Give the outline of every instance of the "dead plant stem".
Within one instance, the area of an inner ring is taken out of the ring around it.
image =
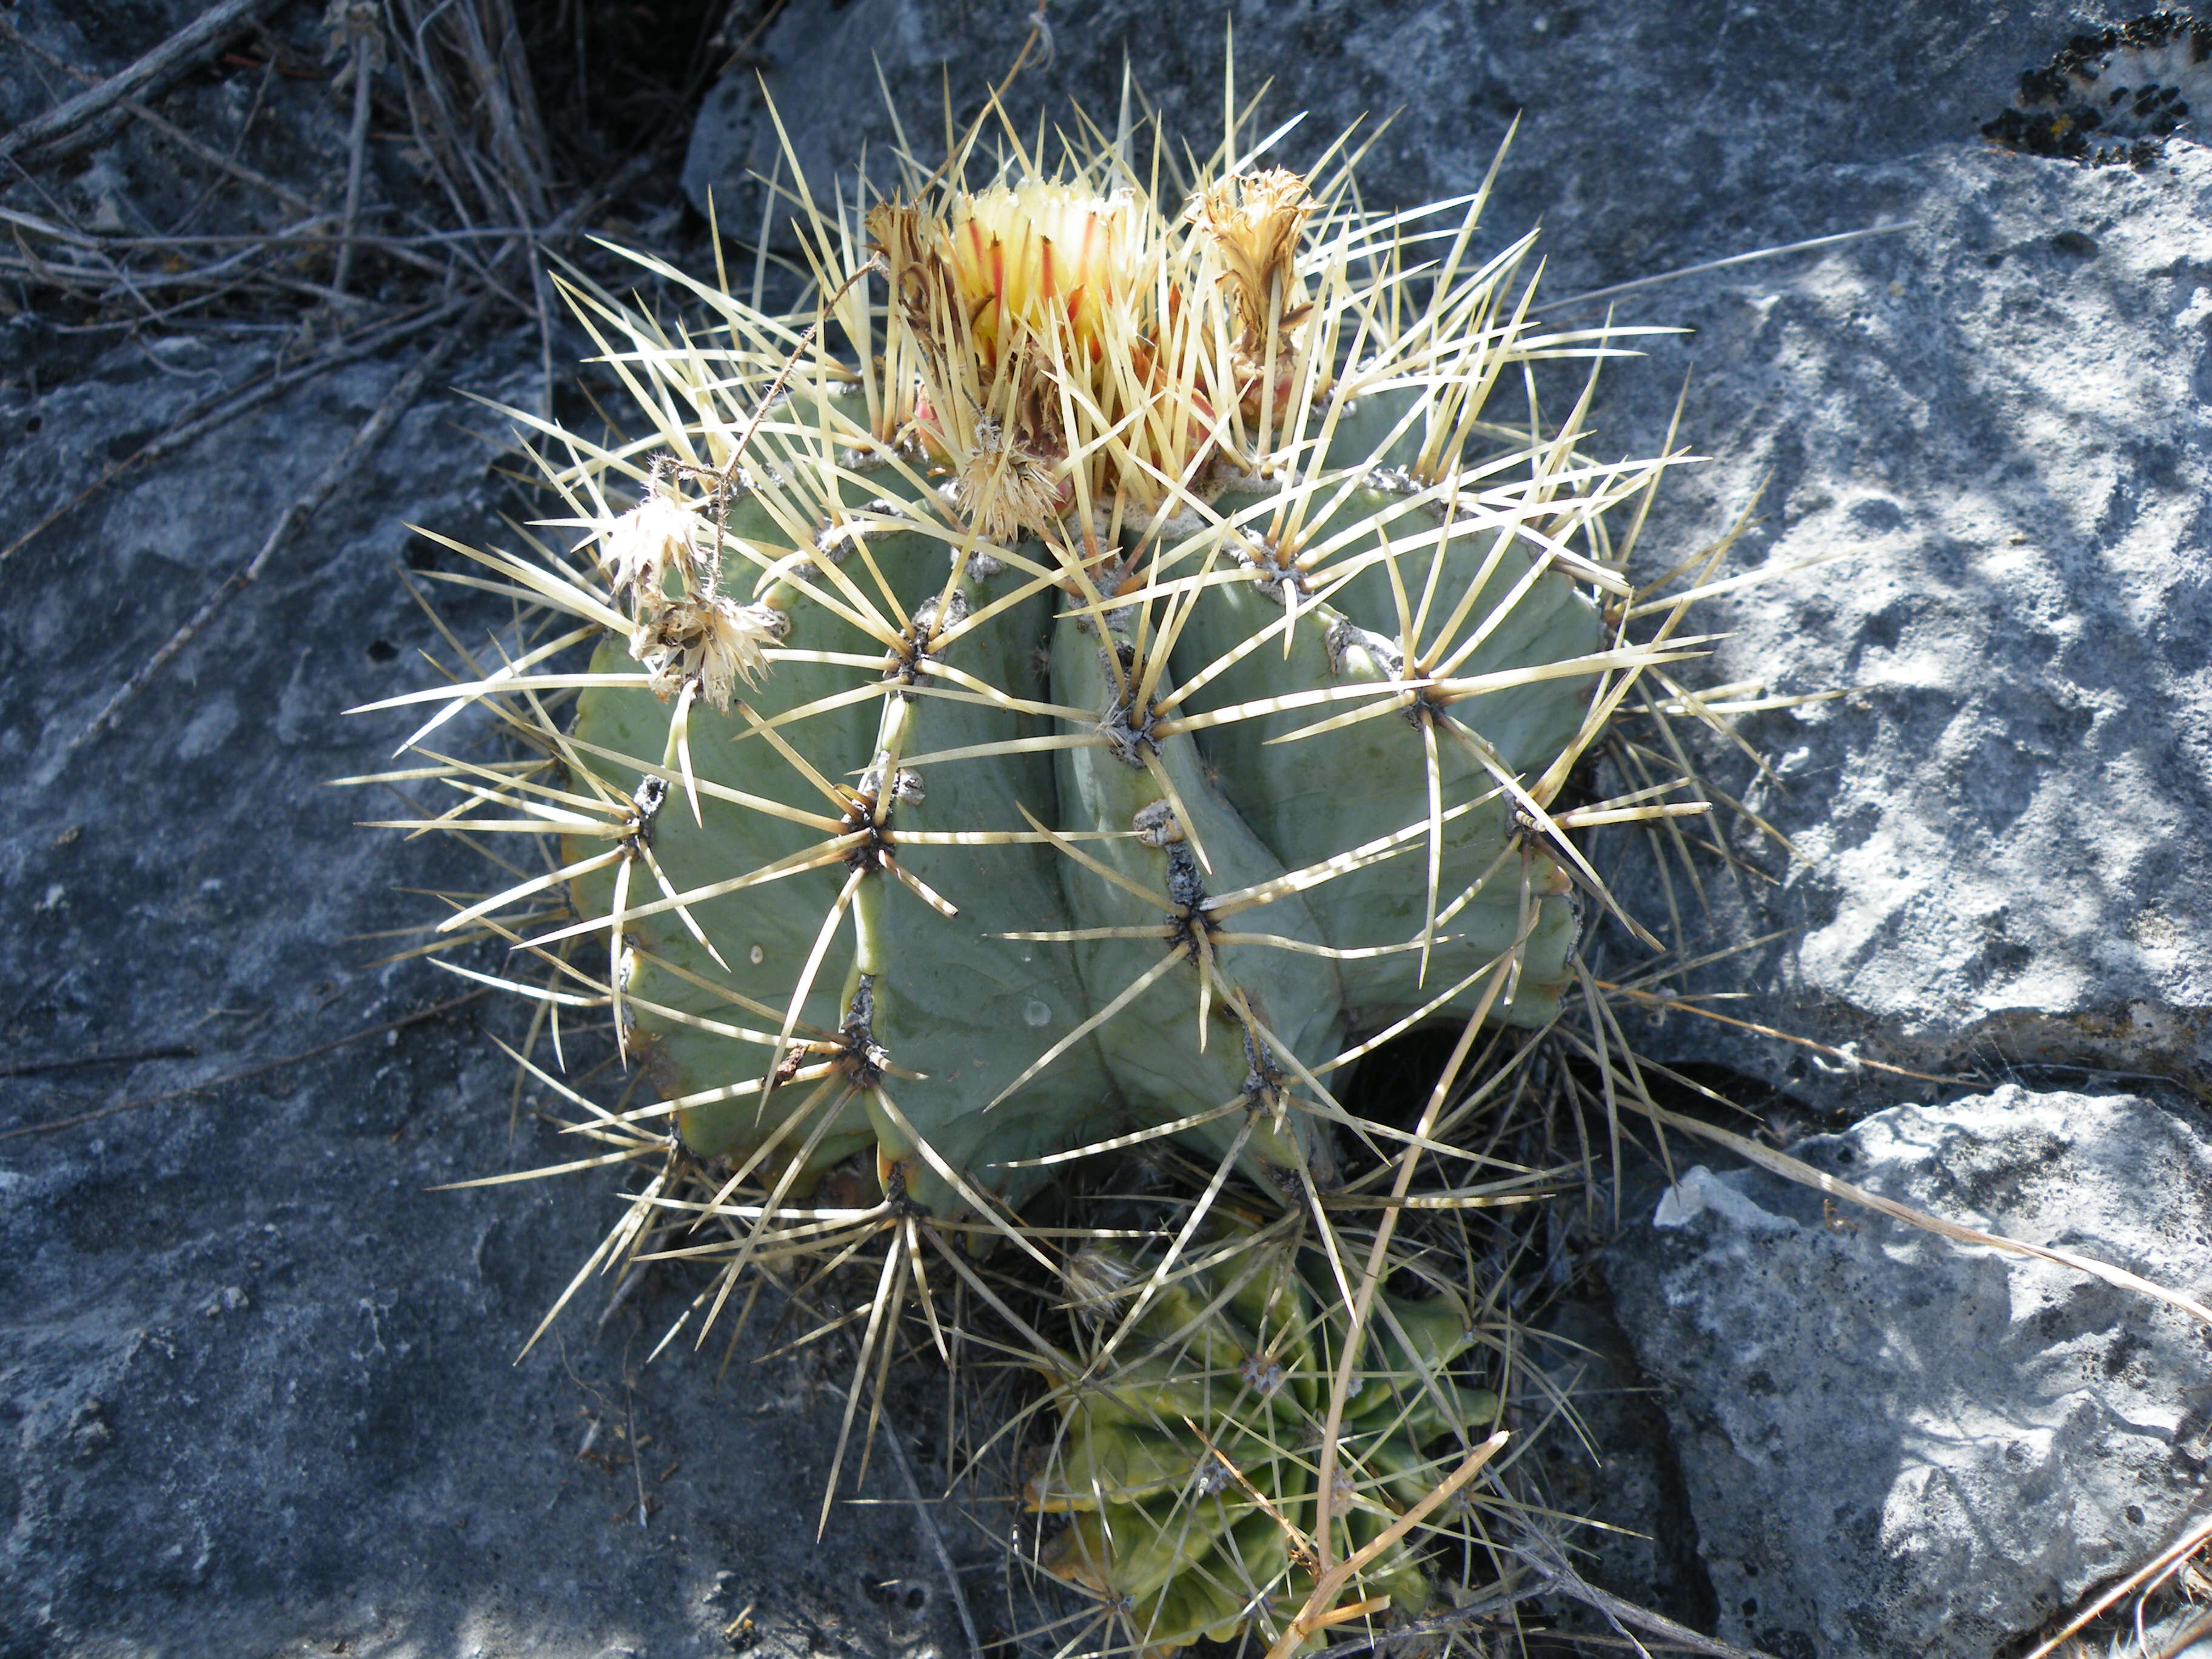
[[[434,1019],[489,995],[489,988],[470,992],[403,1017],[357,1030],[330,1042],[194,1084],[151,1096],[129,1100],[53,1121],[15,1127],[0,1132],[0,1141],[59,1130],[204,1093],[313,1059],[362,1041]]]
[[[392,386],[374,411],[304,492],[288,506],[252,558],[231,575],[111,697],[64,752],[70,757],[115,722],[122,709],[243,590],[258,580],[275,556],[300,532],[419,397],[428,380],[453,354],[489,301],[481,299]]]
[[[0,137],[0,156],[12,157],[24,151],[55,145],[137,93],[147,90],[190,65],[200,53],[217,45],[236,29],[275,9],[278,0],[222,0],[140,58],[105,80]]]

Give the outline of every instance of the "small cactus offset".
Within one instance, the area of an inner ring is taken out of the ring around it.
[[[1546,1023],[1569,985],[1584,895],[1608,902],[1567,832],[1579,823],[1683,810],[1648,798],[1560,811],[1567,776],[1638,678],[1688,653],[1671,619],[1643,641],[1611,518],[1644,497],[1664,461],[1597,462],[1578,446],[1588,394],[1555,426],[1537,415],[1531,363],[1614,351],[1608,332],[1548,333],[1532,318],[1524,239],[1477,261],[1475,214],[1368,215],[1352,207],[1349,172],[1221,171],[1164,202],[1128,137],[1048,177],[1018,149],[980,189],[971,152],[865,214],[803,216],[822,308],[778,317],[639,256],[706,306],[708,325],[678,331],[584,283],[568,292],[639,414],[635,432],[599,442],[525,416],[575,550],[467,554],[567,625],[502,666],[412,701],[491,704],[540,752],[537,763],[492,768],[434,758],[463,805],[409,826],[557,834],[557,865],[458,908],[443,927],[496,933],[543,967],[546,1009],[605,1008],[661,1099],[589,1131],[618,1143],[671,1116],[723,1194],[751,1182],[781,1205],[859,1153],[902,1211],[1005,1218],[1068,1155],[1112,1139],[1174,1134],[1229,1171],[1307,1195],[1331,1182],[1349,1067],[1376,1043],[1427,1018]],[[1516,395],[1510,425],[1489,410],[1501,384]]]
[[[1022,1496],[1028,1510],[1066,1517],[1039,1552],[1046,1571],[1097,1595],[1138,1653],[1159,1656],[1205,1638],[1226,1642],[1249,1632],[1281,1654],[1320,1648],[1347,1619],[1393,1626],[1421,1616],[1435,1594],[1421,1558],[1438,1540],[1452,1553],[1473,1540],[1449,1497],[1498,1450],[1498,1398],[1458,1375],[1476,1335],[1466,1304],[1447,1289],[1415,1299],[1378,1291],[1357,1353],[1344,1352],[1351,1322],[1321,1250],[1229,1223],[1192,1247],[1170,1278],[1113,1246],[1091,1246],[1071,1256],[1062,1272],[1080,1327],[1089,1334],[1079,1375],[1054,1378],[1059,1429]],[[1330,1407],[1340,1369],[1351,1380],[1333,1425]],[[1325,1477],[1332,1496],[1325,1516],[1317,1498]],[[1334,1455],[1322,1451],[1334,1426]]]

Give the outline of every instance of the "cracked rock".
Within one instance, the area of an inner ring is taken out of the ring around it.
[[[1820,1195],[1756,1170],[1705,1176],[1730,1200],[1670,1206],[1671,1226],[1632,1225],[1606,1259],[1619,1318],[1662,1392],[1724,1638],[1790,1659],[1983,1659],[2166,1544],[2200,1501],[2212,1442],[2211,1331],[2179,1311],[2051,1262],[1954,1244],[1879,1216],[1825,1206]],[[1956,1222],[2103,1261],[2201,1301],[2212,1297],[2212,1124],[2137,1097],[2039,1093],[2011,1085],[1942,1107],[1899,1106],[1791,1150],[1826,1172]]]

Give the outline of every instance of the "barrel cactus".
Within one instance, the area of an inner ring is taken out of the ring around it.
[[[1435,1594],[1423,1557],[1466,1542],[1465,1502],[1431,1501],[1442,1486],[1462,1485],[1503,1442],[1498,1398],[1459,1375],[1476,1334],[1467,1304],[1448,1289],[1415,1298],[1380,1292],[1354,1354],[1344,1353],[1351,1325],[1322,1252],[1279,1228],[1265,1234],[1233,1222],[1219,1226],[1164,1279],[1157,1262],[1108,1243],[1072,1255],[1062,1271],[1084,1337],[1079,1369],[1053,1376],[1055,1429],[1022,1494],[1028,1511],[1065,1519],[1038,1552],[1047,1571],[1096,1595],[1138,1652],[1161,1656],[1203,1638],[1227,1641],[1249,1632],[1280,1653],[1319,1648],[1350,1618],[1381,1626],[1421,1616]],[[1345,1360],[1351,1382],[1335,1423],[1335,1458],[1322,1458],[1334,1383]],[[1317,1498],[1325,1466],[1333,1498],[1324,1520]],[[1334,1566],[1339,1581],[1316,1595]]]
[[[1535,362],[1609,352],[1609,335],[1545,332],[1532,318],[1524,239],[1478,261],[1476,214],[1370,215],[1352,207],[1348,178],[1224,167],[1164,208],[1121,146],[1052,179],[1018,156],[980,190],[933,178],[865,213],[802,216],[823,305],[781,317],[639,256],[707,307],[705,325],[677,330],[580,281],[568,296],[635,408],[635,429],[599,441],[523,416],[573,550],[471,555],[566,626],[503,665],[414,701],[494,703],[542,752],[534,766],[433,762],[464,800],[440,827],[557,834],[555,866],[456,908],[445,928],[494,930],[546,965],[549,1007],[601,1006],[661,1097],[624,1122],[668,1119],[720,1191],[751,1181],[783,1203],[859,1155],[902,1211],[1007,1215],[1072,1152],[1171,1134],[1229,1171],[1294,1193],[1326,1185],[1350,1119],[1338,1096],[1348,1067],[1381,1040],[1431,1018],[1546,1023],[1567,986],[1589,875],[1553,803],[1629,684],[1685,642],[1634,639],[1611,515],[1649,489],[1663,461],[1597,462],[1579,447],[1586,396],[1554,425],[1537,410]]]

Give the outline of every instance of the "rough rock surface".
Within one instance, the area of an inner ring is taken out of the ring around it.
[[[578,1156],[531,1118],[509,1137],[507,1066],[476,1024],[519,1037],[514,1009],[491,1002],[386,1033],[232,1085],[0,1146],[0,1655],[702,1655],[730,1652],[721,1631],[750,1606],[762,1651],[883,1653],[960,1639],[939,1575],[905,1509],[845,1510],[820,1548],[812,1535],[841,1408],[817,1384],[838,1374],[787,1360],[717,1377],[720,1346],[646,1367],[643,1358],[692,1290],[656,1281],[599,1329],[605,1283],[519,1368],[514,1358],[616,1212],[605,1176],[453,1194],[432,1185]],[[332,1042],[469,988],[415,962],[368,967],[395,943],[365,936],[420,922],[422,899],[391,890],[481,879],[467,856],[355,827],[397,803],[325,783],[385,766],[404,717],[345,718],[345,708],[419,684],[441,640],[406,593],[413,520],[487,538],[500,534],[483,414],[451,395],[426,398],[290,550],[131,708],[121,729],[67,754],[92,712],[259,538],[382,397],[402,365],[368,362],[301,388],[102,496],[10,561],[0,639],[0,948],[15,968],[0,998],[4,1129],[137,1101]],[[124,347],[6,415],[0,491],[25,516],[64,500],[218,376],[239,378],[258,354],[185,343],[150,354]],[[453,379],[494,396],[534,389],[533,341],[508,337],[453,367]],[[481,638],[501,607],[446,600],[456,626]],[[179,1044],[198,1058],[68,1063]],[[868,1494],[904,1501],[879,1455]]]
[[[1785,690],[1859,687],[1845,702],[1753,717],[1745,732],[1774,763],[1771,781],[1723,762],[1718,779],[1793,841],[1799,858],[1761,860],[1783,884],[1715,884],[1711,940],[1796,930],[1726,976],[1768,988],[1754,1018],[1923,1069],[2047,1062],[2212,1077],[2212,876],[2192,850],[2212,826],[2212,689],[2203,644],[2212,629],[2212,548],[2203,506],[2212,453],[2212,291],[2202,206],[2212,187],[2212,151],[2179,143],[2150,170],[2082,169],[1973,147],[1850,170],[1856,188],[1918,226],[1773,283],[1747,283],[1694,306],[1698,447],[1721,459],[1679,494],[1674,526],[1704,497],[1711,528],[1766,478],[1753,568],[1833,560],[1724,605],[1718,679],[1770,676]],[[1740,1067],[1802,1080],[1808,1061],[1735,1044]],[[1715,1035],[1704,1028],[1677,1041],[1711,1057]]]
[[[516,1038],[515,1010],[486,1000],[381,1030],[469,988],[415,962],[373,966],[422,920],[422,887],[480,882],[482,866],[445,846],[356,828],[398,803],[328,781],[384,768],[405,717],[345,718],[347,707],[421,684],[447,647],[406,590],[446,564],[404,523],[488,541],[517,501],[493,470],[497,421],[447,386],[527,404],[538,394],[536,332],[497,323],[459,355],[296,541],[129,706],[120,728],[70,752],[93,712],[234,571],[375,408],[412,357],[368,357],[309,380],[161,460],[101,481],[196,404],[272,368],[304,367],[351,316],[315,312],[313,293],[257,317],[217,304],[126,330],[22,279],[22,243],[0,282],[0,548],[57,507],[64,513],[0,569],[0,1656],[258,1659],[272,1655],[483,1656],[890,1655],[960,1643],[942,1580],[880,1445],[866,1492],[902,1507],[844,1511],[818,1548],[813,1528],[840,1416],[836,1364],[750,1363],[763,1329],[719,1377],[720,1351],[641,1363],[694,1287],[648,1279],[603,1323],[604,1281],[518,1366],[515,1357],[617,1212],[608,1175],[455,1194],[434,1184],[574,1158],[576,1149],[526,1114],[509,1130],[507,1066],[478,1024]],[[320,4],[280,0],[144,97],[207,146],[316,199],[343,197],[347,112],[325,80]],[[7,171],[9,210],[99,232],[253,232],[297,216],[267,190],[228,179],[134,118],[105,118],[67,156]],[[206,0],[23,0],[0,21],[76,66],[112,73],[208,9]],[[0,39],[0,131],[77,90],[30,50]],[[385,226],[413,169],[381,122],[370,151],[365,215]],[[453,628],[479,648],[506,605],[448,587],[438,598]],[[324,280],[327,254],[288,268]]]
[[[2212,1398],[2202,1387],[2212,1334],[2185,1316],[2050,1262],[1951,1244],[1875,1215],[1851,1216],[1763,1171],[1709,1176],[1723,1195],[1670,1228],[1632,1224],[1604,1258],[1620,1317],[1664,1399],[1720,1614],[1719,1634],[1788,1659],[1915,1655],[1931,1659],[1983,1659],[2165,1543],[2200,1504],[2212,1443]],[[1889,1198],[2006,1237],[2090,1255],[2203,1300],[2212,1296],[2212,1121],[2132,1096],[2090,1097],[2008,1087],[1938,1108],[1899,1106],[1791,1149],[1817,1168]]]

